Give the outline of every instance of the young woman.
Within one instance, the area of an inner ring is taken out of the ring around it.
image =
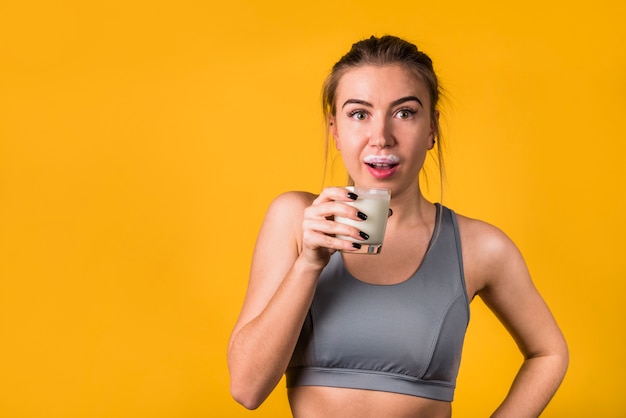
[[[276,198],[267,212],[255,249],[247,295],[231,337],[228,352],[232,397],[249,409],[258,408],[286,372],[289,400],[294,417],[449,417],[469,311],[469,303],[477,294],[495,312],[517,343],[525,359],[506,397],[494,413],[493,417],[536,417],[545,408],[564,376],[568,361],[567,345],[551,313],[534,286],[518,249],[503,232],[484,222],[458,215],[442,205],[429,202],[421,192],[418,176],[429,150],[440,149],[438,111],[439,85],[429,57],[407,41],[391,36],[361,40],[335,65],[324,87],[324,110],[330,133],[355,186],[391,188],[391,208],[382,251],[379,255],[350,254],[360,245],[337,238],[336,234],[363,240],[359,229],[332,221],[337,216],[360,220],[364,215],[346,203],[359,197],[342,187],[325,188],[319,195],[291,191]]]

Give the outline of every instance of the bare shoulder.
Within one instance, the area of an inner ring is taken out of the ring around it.
[[[282,246],[287,246],[296,249],[296,254],[300,252],[304,209],[309,206],[316,199],[317,195],[308,192],[298,191],[289,191],[279,195],[271,202],[266,213],[261,230],[257,239],[257,250],[265,244],[269,247]],[[296,247],[292,247],[295,242]]]
[[[489,285],[500,280],[508,272],[516,271],[523,274],[527,274],[525,263],[515,243],[499,228],[487,222],[457,214],[466,279],[468,286],[468,293],[471,289],[471,297]]]
[[[267,212],[264,224],[272,224],[275,222],[286,227],[298,229],[300,227],[303,217],[304,209],[312,204],[317,195],[308,192],[298,191],[290,191],[278,195],[271,203]]]
[[[277,196],[272,202],[270,206],[270,211],[277,211],[281,212],[284,211],[289,212],[295,209],[303,209],[306,207],[310,206],[317,196],[317,195],[308,192],[300,191],[288,191],[290,192],[285,192]]]
[[[491,257],[502,251],[511,251],[510,247],[514,245],[510,238],[499,228],[484,221],[457,214],[457,218],[462,241],[464,254],[466,249],[471,251],[472,249],[479,250],[481,254],[485,254]]]

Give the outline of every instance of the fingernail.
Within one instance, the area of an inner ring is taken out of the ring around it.
[[[361,244],[357,243],[352,243],[352,245],[355,249],[359,249],[361,248]]]
[[[352,192],[348,192],[347,194],[348,198],[352,199],[353,200],[357,200],[358,196],[358,195]]]
[[[389,208],[388,213],[388,217],[389,217],[393,215],[393,212],[391,208]]]
[[[369,239],[369,235],[366,233],[362,231],[359,231],[359,235],[365,240]]]
[[[367,219],[367,215],[362,212],[358,211],[357,213],[357,217],[361,219],[361,220],[365,220]]]

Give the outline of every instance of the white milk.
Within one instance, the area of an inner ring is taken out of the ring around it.
[[[388,189],[362,189],[351,187],[346,188],[355,192],[358,196],[357,201],[342,202],[355,207],[360,211],[367,215],[366,221],[357,221],[337,216],[334,221],[353,226],[369,235],[369,239],[363,240],[341,235],[337,235],[337,237],[352,242],[363,244],[363,247],[373,247],[372,249],[366,248],[364,252],[371,253],[378,253],[383,242],[387,222],[390,199],[390,194]]]

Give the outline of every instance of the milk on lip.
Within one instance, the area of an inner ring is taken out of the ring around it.
[[[357,239],[350,237],[341,235],[337,235],[338,238],[362,244],[378,245],[382,245],[385,232],[389,209],[390,195],[388,189],[376,189],[371,193],[367,193],[367,190],[360,190],[354,187],[347,187],[348,190],[353,191],[358,195],[358,200],[344,203],[356,208],[367,215],[366,221],[357,221],[342,217],[336,216],[334,221],[353,226],[369,235],[368,240]]]
[[[367,155],[364,159],[365,164],[398,164],[400,160],[396,155]]]

